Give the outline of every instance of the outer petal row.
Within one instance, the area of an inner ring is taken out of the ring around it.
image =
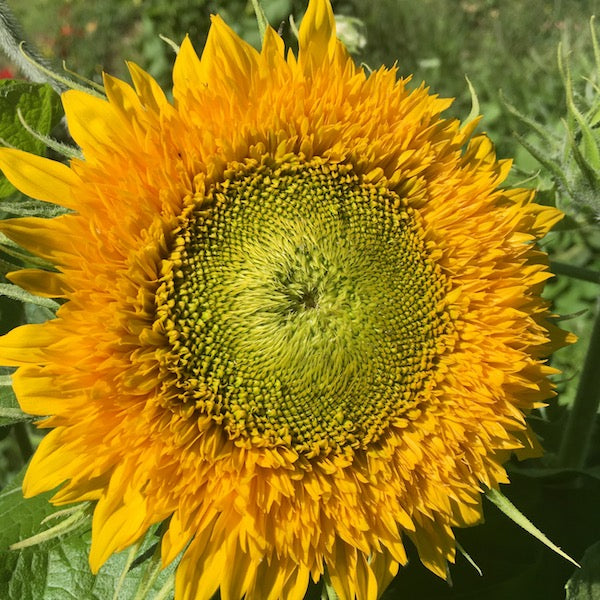
[[[25,194],[33,198],[72,209],[76,208],[76,199],[73,192],[80,182],[75,173],[67,165],[16,149],[1,148],[0,153],[0,168],[12,184]]]

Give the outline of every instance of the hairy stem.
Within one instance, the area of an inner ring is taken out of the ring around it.
[[[25,40],[25,36],[21,27],[5,0],[0,0],[0,47],[12,63],[14,63],[25,77],[34,82],[49,83],[58,93],[64,90],[63,86],[36,67],[36,63],[47,69],[52,67],[31,44]]]

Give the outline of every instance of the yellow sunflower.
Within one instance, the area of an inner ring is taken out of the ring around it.
[[[25,194],[72,210],[56,219],[22,218],[3,222],[1,232],[55,265],[57,271],[27,269],[11,274],[11,280],[34,294],[65,299],[54,321],[20,327],[0,339],[0,363],[18,367],[13,382],[21,407],[48,428],[22,484],[27,497],[63,485],[53,498],[55,504],[95,500],[90,566],[95,573],[109,556],[136,542],[155,523],[166,521],[161,554],[165,565],[184,551],[176,575],[177,600],[208,600],[219,588],[222,600],[301,600],[310,581],[326,576],[342,600],[376,600],[406,560],[405,540],[415,544],[423,564],[443,578],[456,553],[452,528],[472,525],[481,520],[480,493],[508,480],[502,464],[514,450],[538,451],[523,415],[553,394],[544,357],[565,338],[548,320],[547,306],[538,296],[549,272],[536,243],[561,216],[557,210],[533,204],[530,190],[499,188],[511,165],[497,160],[488,137],[473,134],[474,126],[439,116],[451,102],[429,94],[424,86],[410,92],[392,68],[369,73],[356,66],[337,37],[329,0],[311,0],[300,28],[298,56],[287,51],[274,29],[267,30],[259,53],[215,16],[201,59],[186,38],[174,63],[174,103],[169,102],[155,81],[135,64],[129,64],[133,86],[105,75],[106,101],[76,90],[62,95],[69,128],[84,157],[66,165],[11,149],[0,151],[0,165],[9,179]]]

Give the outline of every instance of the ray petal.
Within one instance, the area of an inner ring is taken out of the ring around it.
[[[0,148],[0,168],[12,184],[25,194],[39,200],[56,204],[71,209],[77,209],[77,204],[74,191],[81,183],[78,177],[67,165],[16,149]]]
[[[77,90],[69,90],[62,95],[62,100],[70,133],[73,138],[82,149],[88,161],[92,159],[99,148],[115,147],[122,136],[122,121],[116,117],[116,110],[108,101]]]
[[[147,108],[159,112],[162,107],[168,104],[167,98],[155,79],[142,69],[135,63],[131,62],[127,62],[127,64],[132,80],[138,95],[142,103]]]
[[[336,35],[336,26],[332,8],[329,2],[325,0],[310,0],[307,10],[302,20],[299,32],[299,62],[304,69],[309,71],[321,65],[333,56],[337,44]]]

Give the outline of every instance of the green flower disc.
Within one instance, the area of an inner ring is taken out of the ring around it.
[[[312,454],[347,447],[365,447],[379,439],[388,427],[418,405],[422,389],[432,379],[437,356],[443,351],[450,320],[445,306],[446,280],[430,254],[417,215],[398,195],[383,186],[363,182],[350,166],[315,161],[243,169],[213,187],[201,204],[185,212],[173,240],[158,298],[157,317],[166,331],[170,346],[161,366],[174,382],[175,405],[222,423],[230,438],[271,446],[282,444]]]

